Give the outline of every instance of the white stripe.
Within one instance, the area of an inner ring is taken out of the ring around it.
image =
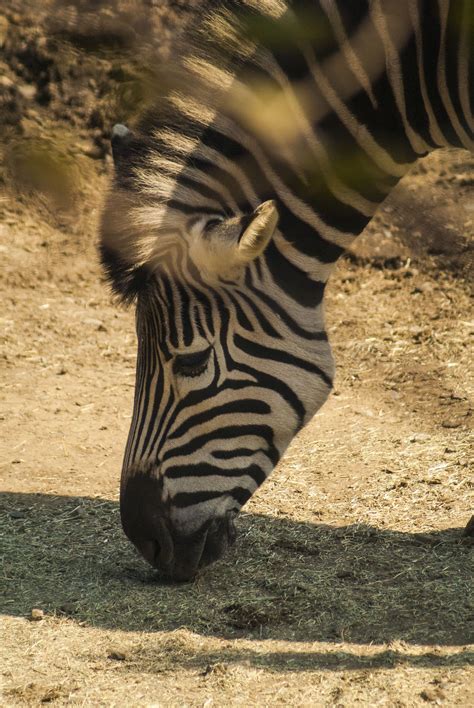
[[[377,102],[372,90],[371,81],[362,64],[352,46],[346,32],[337,4],[332,0],[320,0],[322,6],[333,28],[335,34],[347,63],[353,73],[368,96],[374,108],[377,108]]]
[[[464,13],[462,18],[461,31],[461,35],[459,45],[458,72],[458,76],[460,99],[465,119],[471,131],[474,131],[474,120],[470,103],[470,86],[472,91],[472,86],[474,78],[469,76],[470,62],[469,60],[470,56],[474,30],[474,21],[472,17],[473,7],[471,0],[466,0],[464,6]]]
[[[305,202],[293,194],[273,170],[256,140],[233,123],[223,116],[218,116],[215,123],[215,128],[231,139],[238,141],[251,153],[269,182],[272,184],[276,194],[287,207],[300,219],[312,227],[327,240],[335,244],[345,247],[349,241],[354,239],[354,234],[342,232],[324,222],[318,214]]]
[[[259,53],[259,62],[278,82],[282,90],[281,96],[276,96],[276,106],[265,102],[261,109],[256,115],[261,119],[262,115],[267,117],[261,123],[260,137],[264,140],[271,132],[272,125],[275,121],[275,115],[280,115],[288,127],[286,134],[277,136],[279,151],[283,147],[282,138],[289,143],[287,152],[291,151],[288,156],[288,161],[298,168],[302,165],[304,177],[304,167],[308,162],[307,147],[309,147],[320,168],[329,189],[339,201],[350,206],[366,216],[371,217],[379,205],[366,199],[359,193],[342,182],[331,168],[331,160],[322,142],[319,138],[311,122],[316,122],[320,116],[315,116],[314,92],[306,82],[298,84],[290,82],[287,77],[270,54]],[[287,109],[284,116],[285,104],[290,107],[291,115]],[[251,125],[255,125],[255,120],[250,120]]]
[[[411,25],[408,12],[404,18],[399,8],[403,8],[403,4],[397,3],[396,7],[383,8],[380,0],[373,0],[370,6],[371,15],[375,26],[379,33],[385,48],[386,56],[386,71],[394,94],[396,105],[402,120],[407,137],[414,152],[422,155],[430,151],[430,146],[414,130],[407,118],[402,68],[400,63],[399,50],[410,37],[406,27]],[[392,18],[400,18],[401,22],[392,21],[390,28],[395,37],[395,45],[389,30],[387,21],[389,13]]]
[[[438,61],[438,82],[439,92],[452,125],[458,136],[462,145],[468,149],[474,149],[474,141],[469,138],[461,124],[454,108],[448,88],[446,76],[446,45],[447,25],[449,10],[449,0],[438,0],[441,20],[441,34],[440,51]]]
[[[447,146],[448,142],[442,132],[436,117],[430,100],[426,82],[424,61],[423,48],[423,36],[420,25],[419,6],[418,0],[409,0],[409,8],[411,20],[414,28],[419,80],[424,107],[428,117],[430,135],[433,141],[433,145],[440,147]]]

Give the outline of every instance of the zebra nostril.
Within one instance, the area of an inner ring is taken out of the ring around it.
[[[160,519],[157,524],[158,537],[160,550],[156,557],[159,565],[164,568],[169,568],[173,562],[174,554],[174,546],[171,534],[164,520]]]
[[[152,566],[156,567],[159,555],[160,555],[160,546],[158,542],[154,540],[146,540],[148,541],[143,541],[139,544],[137,544],[138,549],[142,555]]]
[[[164,521],[158,520],[155,527],[157,538],[154,539],[144,540],[137,544],[139,550],[143,556],[151,565],[160,570],[169,571],[172,565],[174,556],[173,547],[173,542],[169,531]]]

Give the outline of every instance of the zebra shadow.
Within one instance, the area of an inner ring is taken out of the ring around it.
[[[0,613],[28,618],[33,608],[86,625],[128,631],[158,632],[185,628],[202,635],[216,637],[361,644],[385,644],[399,640],[409,644],[462,646],[474,638],[472,595],[473,562],[471,538],[463,538],[461,529],[450,529],[427,534],[405,533],[362,525],[334,527],[254,514],[241,514],[239,541],[226,558],[205,570],[194,583],[177,585],[162,581],[137,555],[120,530],[118,503],[97,498],[1,493],[0,498],[0,548],[3,561]]]

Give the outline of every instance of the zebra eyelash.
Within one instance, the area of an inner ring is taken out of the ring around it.
[[[180,354],[176,355],[173,364],[173,372],[178,375],[189,378],[193,378],[201,375],[207,368],[209,361],[211,351],[211,347],[208,348],[200,352],[195,352],[187,354]]]

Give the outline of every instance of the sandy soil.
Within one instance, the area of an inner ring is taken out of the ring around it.
[[[236,547],[227,558],[204,572],[192,585],[163,585],[129,545],[120,531],[117,499],[120,463],[131,414],[135,348],[133,313],[116,308],[104,283],[95,254],[96,223],[111,164],[105,137],[115,110],[129,111],[116,97],[132,79],[117,72],[113,53],[103,57],[76,33],[73,14],[37,15],[27,14],[33,3],[6,1],[8,23],[0,68],[1,167],[0,172],[0,236],[2,313],[0,477],[1,622],[0,683],[2,705],[225,705],[419,706],[427,703],[466,706],[474,704],[474,643],[473,540],[462,533],[473,512],[472,423],[472,310],[474,194],[472,156],[449,150],[425,160],[401,184],[349,256],[340,262],[328,294],[328,321],[339,366],[335,394],[294,443],[277,470],[246,507]],[[168,43],[180,21],[180,4],[142,3],[153,11]],[[104,13],[98,43],[118,36]],[[54,31],[62,41],[54,50],[44,41]],[[126,34],[119,51],[128,51],[134,40]],[[118,8],[130,12],[131,2]]]

